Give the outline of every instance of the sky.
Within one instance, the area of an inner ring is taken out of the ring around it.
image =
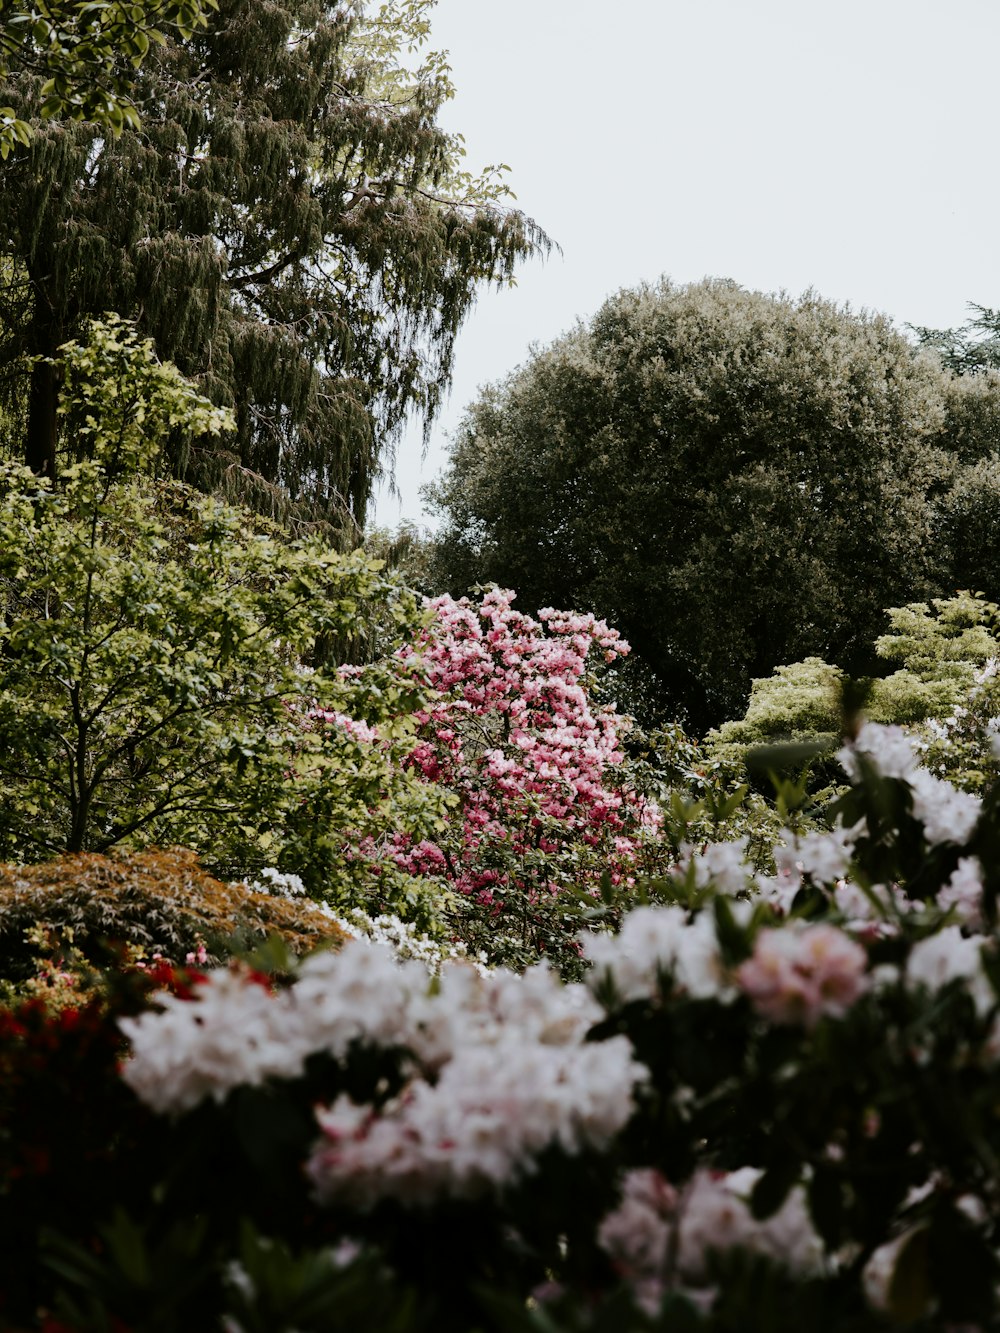
[[[722,276],[753,290],[799,295],[810,287],[825,299],[890,316],[897,326],[949,327],[965,322],[968,302],[1000,307],[1000,173],[995,133],[1000,4],[991,0],[591,0],[436,0],[430,46],[448,51],[456,93],[439,120],[465,136],[469,170],[507,162],[517,205],[545,229],[562,251],[521,265],[514,289],[482,291],[459,336],[450,397],[434,428],[426,457],[416,427],[398,443],[395,497],[384,486],[376,500],[374,522],[394,529],[403,520],[434,528],[418,491],[445,466],[448,436],[482,385],[501,379],[580,320],[589,320],[612,293],[665,275],[680,283]]]

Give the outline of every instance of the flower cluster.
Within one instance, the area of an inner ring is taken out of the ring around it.
[[[836,926],[822,924],[761,930],[757,935],[753,954],[738,970],[739,983],[759,1013],[776,1023],[799,1023],[812,1028],[823,1015],[842,1016],[866,988],[867,953]]]
[[[264,1307],[293,1269],[330,1285],[331,1309],[344,1298],[337,1266],[318,1261],[345,1235],[356,1239],[368,1289],[410,1291],[421,1315],[447,1333],[495,1327],[489,1290],[522,1313],[532,1293],[553,1327],[660,1325],[721,1330],[752,1325],[751,1312],[766,1309],[768,1330],[877,1333],[889,1325],[993,1327],[1000,1314],[996,1078],[1000,1057],[1000,971],[995,921],[997,802],[987,794],[962,841],[937,840],[939,811],[952,808],[951,791],[925,786],[930,809],[919,808],[920,767],[898,732],[865,729],[845,755],[855,780],[830,811],[827,832],[788,831],[773,875],[754,874],[739,838],[710,855],[687,847],[680,869],[652,887],[670,902],[634,907],[616,931],[587,929],[578,940],[588,985],[565,983],[544,963],[517,972],[437,959],[434,971],[410,956],[402,924],[358,919],[359,936],[268,979],[245,966],[177,973],[161,964],[142,974],[143,998],[124,1010],[114,1035],[128,1034],[133,1053],[115,1073],[116,1042],[101,1038],[102,1068],[115,1085],[126,1131],[109,1146],[104,1124],[74,1151],[97,1171],[113,1158],[137,1208],[166,1210],[162,1231],[191,1212],[187,1178],[148,1147],[162,1139],[219,1173],[204,1289],[231,1303],[233,1260],[247,1273],[247,1302]],[[233,1253],[234,1217],[286,1231]],[[23,1068],[36,1043],[0,1023],[12,1071]],[[81,1242],[93,1254],[92,1227],[73,1216]],[[296,889],[267,874],[262,881],[285,894]],[[414,1247],[413,1210],[420,1209],[420,1246]]]
[[[344,1094],[317,1115],[324,1134],[306,1168],[320,1198],[367,1206],[384,1196],[425,1204],[442,1195],[473,1195],[531,1172],[536,1157],[552,1144],[571,1154],[606,1143],[628,1122],[634,1108],[634,1089],[646,1074],[624,1036],[593,1043],[583,1040],[602,1012],[582,986],[563,986],[543,964],[520,976],[503,971],[483,976],[470,967],[449,966],[435,988],[419,962],[398,962],[387,949],[351,941],[338,952],[319,953],[305,961],[293,986],[273,993],[255,973],[234,969],[208,972],[187,1001],[168,994],[155,997],[160,1008],[120,1022],[134,1049],[122,1075],[140,1098],[158,1112],[177,1114],[210,1097],[221,1103],[235,1088],[302,1076],[308,1057],[322,1052],[344,1061],[354,1043],[409,1052],[405,1085],[387,1105],[357,1104]]]
[[[708,1262],[710,1255],[736,1249],[765,1256],[800,1277],[822,1272],[825,1248],[812,1225],[803,1189],[794,1188],[778,1211],[765,1220],[755,1219],[749,1206],[749,1194],[762,1173],[750,1167],[728,1173],[700,1169],[682,1189],[673,1188],[656,1169],[640,1168],[628,1172],[623,1179],[621,1203],[599,1223],[598,1242],[609,1255],[616,1269],[632,1288],[638,1305],[652,1316],[658,1312],[665,1292],[672,1287],[686,1292],[703,1305],[711,1300]]]
[[[692,920],[684,909],[678,906],[638,908],[627,915],[618,934],[589,934],[582,939],[583,955],[592,965],[587,982],[600,993],[610,983],[615,999],[621,1003],[678,992],[699,998],[720,996],[726,993],[726,980],[714,927],[710,915],[702,912]]]
[[[659,811],[629,781],[622,741],[630,723],[611,706],[593,705],[593,660],[608,662],[629,652],[628,645],[600,619],[545,608],[535,619],[513,609],[514,593],[492,589],[478,603],[441,596],[427,603],[434,616],[420,640],[400,651],[400,660],[413,665],[415,651],[438,701],[419,714],[421,726],[409,760],[413,772],[452,795],[452,807],[438,833],[427,838],[398,829],[389,847],[365,843],[359,848],[377,870],[387,858],[398,872],[434,881],[457,895],[457,927],[475,954],[485,950],[492,961],[527,961],[547,954],[557,960],[569,943],[551,901],[566,889],[596,891],[604,875],[622,886],[631,881],[660,824]]]

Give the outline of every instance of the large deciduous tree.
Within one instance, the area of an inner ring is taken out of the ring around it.
[[[185,474],[289,499],[349,528],[362,524],[371,487],[409,410],[432,416],[448,379],[455,336],[480,284],[509,280],[516,261],[547,244],[544,235],[521,214],[505,206],[496,175],[473,180],[460,170],[461,143],[437,124],[438,109],[452,91],[442,57],[414,54],[426,35],[428,0],[393,0],[369,16],[364,5],[345,0],[223,0],[209,30],[151,51],[137,74],[134,94],[143,129],[113,138],[92,127],[38,122],[33,148],[10,154],[0,176],[0,233],[9,261],[0,284],[0,317],[10,333],[0,348],[9,393],[23,393],[25,367],[31,363],[27,405],[27,462],[40,474],[57,468],[56,367],[48,360],[86,317],[111,310],[129,318],[214,401],[235,411],[236,428],[228,454],[176,459]],[[0,99],[40,104],[40,80],[24,74],[0,89]]]
[[[884,319],[852,314],[809,294],[799,300],[760,295],[719,280],[681,288],[665,281],[611,298],[594,319],[537,354],[504,384],[488,389],[470,409],[454,441],[450,469],[432,493],[447,522],[438,549],[443,572],[454,593],[487,578],[515,588],[528,609],[551,603],[597,612],[619,627],[657,678],[662,705],[679,710],[699,729],[741,712],[753,677],[767,675],[776,665],[816,654],[856,670],[865,666],[884,623],[884,608],[938,591],[946,555],[936,541],[934,495],[947,486],[956,463],[943,444],[946,432],[945,373],[930,357],[921,357]]]
[[[161,443],[172,430],[198,435],[223,428],[226,419],[120,322],[93,326],[85,342],[64,347],[66,377],[60,412],[84,456],[53,483],[12,462],[0,469],[0,858],[32,862],[57,853],[159,845],[187,845],[229,876],[275,865],[302,875],[311,888],[341,903],[362,900],[372,877],[359,871],[349,852],[364,836],[430,835],[442,816],[443,804],[429,784],[403,769],[428,696],[411,666],[395,658],[370,664],[362,677],[340,673],[322,658],[321,643],[346,634],[369,609],[408,641],[423,623],[416,601],[359,553],[341,554],[314,535],[292,541],[273,524],[156,475]],[[437,909],[411,876],[390,866],[380,878],[378,902],[432,920]],[[354,720],[354,728],[320,726],[316,710]],[[379,747],[365,741],[367,724],[380,726]]]

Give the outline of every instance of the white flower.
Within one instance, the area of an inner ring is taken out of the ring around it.
[[[983,883],[980,862],[975,856],[961,858],[951,877],[938,893],[937,902],[942,909],[955,909],[961,923],[974,928],[982,925],[982,903]]]
[[[958,790],[945,780],[936,777],[924,769],[916,769],[908,778],[913,794],[913,814],[923,823],[925,836],[930,844],[952,843],[965,844],[977,823],[981,809],[981,799],[975,795]]]
[[[982,967],[981,951],[985,941],[982,936],[975,935],[964,937],[959,926],[950,926],[917,943],[911,951],[907,962],[905,976],[910,986],[921,985],[932,991],[938,990],[959,977],[964,980],[980,1014],[986,1013],[994,1004],[994,994]]]
[[[727,894],[734,895],[747,888],[747,881],[752,872],[745,859],[748,837],[744,836],[736,840],[709,844],[700,850],[687,843],[681,844],[678,870],[681,874],[692,864],[695,870],[695,882],[700,888],[712,884]]]
[[[623,1036],[600,1042],[553,1046],[530,1042],[513,1030],[507,1039],[491,1046],[463,1048],[444,1066],[435,1085],[416,1079],[397,1100],[377,1112],[341,1096],[330,1108],[316,1112],[324,1137],[315,1146],[306,1168],[320,1202],[344,1202],[366,1209],[387,1196],[409,1204],[427,1204],[439,1196],[474,1197],[533,1172],[538,1154],[555,1144],[571,1155],[587,1147],[604,1147],[632,1115],[634,1088],[648,1073],[635,1062],[629,1042]]]
[[[259,873],[259,878],[249,886],[253,891],[289,898],[303,896],[306,892],[304,883],[297,874],[281,872],[273,867],[264,867]]]
[[[797,835],[786,832],[787,846],[775,849],[775,861],[779,869],[789,872],[794,869],[810,875],[815,882],[822,884],[834,883],[848,872],[857,830],[838,827],[829,832],[819,832]]]
[[[220,1102],[238,1085],[257,1085],[272,1077],[291,1078],[303,1072],[303,1051],[298,1043],[290,1038],[289,1010],[284,996],[274,996],[245,972],[220,968],[211,972],[189,1001],[160,991],[153,998],[162,1009],[119,1020],[119,1025],[132,1044],[133,1054],[123,1067],[122,1077],[145,1103],[163,1114],[186,1111],[208,1096]]]
[[[769,1257],[798,1275],[812,1275],[822,1270],[824,1246],[812,1225],[804,1192],[801,1185],[792,1190],[777,1213],[764,1220],[755,1220],[748,1205],[749,1194],[761,1173],[753,1168],[745,1168],[726,1175],[699,1170],[683,1196],[680,1209],[677,1261],[680,1274],[688,1281],[699,1282],[707,1276],[707,1259],[709,1252],[740,1248]]]
[[[625,917],[618,935],[588,934],[581,936],[584,957],[593,964],[587,983],[596,990],[608,976],[612,981],[618,997],[622,1002],[655,997],[660,993],[660,975],[671,973],[676,988],[696,998],[724,997],[728,988],[712,920],[708,913],[701,913],[689,924],[687,911],[677,906],[637,908]]]
[[[861,772],[856,755],[862,754],[873,760],[884,777],[897,778],[907,778],[918,764],[913,748],[912,740],[902,728],[897,726],[885,726],[865,721],[853,743],[841,748],[836,756],[850,777],[857,780]]]

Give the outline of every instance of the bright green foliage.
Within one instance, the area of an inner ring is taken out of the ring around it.
[[[950,599],[934,599],[931,604],[914,604],[888,611],[892,631],[877,639],[876,650],[880,658],[899,664],[926,681],[953,681],[959,690],[968,688],[975,670],[990,658],[1000,655],[1000,643],[990,627],[995,625],[996,608],[978,596],[963,592]]]
[[[22,389],[31,357],[48,357],[89,318],[111,309],[128,318],[215,403],[233,408],[235,429],[226,441],[172,456],[174,473],[228,498],[248,498],[265,513],[327,522],[356,538],[372,488],[409,413],[432,419],[449,380],[455,336],[481,284],[509,282],[517,261],[549,244],[536,226],[503,203],[504,188],[491,170],[478,179],[462,171],[460,139],[438,127],[437,115],[452,90],[443,58],[414,51],[426,37],[426,3],[397,0],[370,13],[365,4],[316,0],[223,0],[209,29],[153,49],[135,76],[143,132],[113,139],[88,127],[38,122],[32,151],[11,154],[0,176],[0,248],[13,262],[0,280],[0,318],[13,332],[0,349],[0,388],[9,398]],[[55,474],[59,447],[53,408],[57,388],[43,360],[31,363],[26,435],[16,434],[6,446],[41,474]],[[0,87],[0,99],[22,98],[36,115],[43,105],[36,80],[25,74]]]
[[[917,731],[927,752],[925,762],[937,772],[943,765],[951,780],[965,786],[980,787],[992,766],[982,730],[995,711],[996,692],[986,664],[1000,658],[997,607],[965,591],[951,598],[890,609],[891,632],[880,636],[875,645],[878,658],[899,668],[890,675],[872,680],[863,711],[871,720],[883,724],[926,725]],[[840,710],[844,671],[815,657],[777,668],[770,677],[754,680],[747,712],[741,720],[727,722],[710,735],[708,750],[714,758],[740,767],[751,747],[793,741],[833,750],[839,742],[843,726]]]
[[[42,116],[87,120],[118,136],[126,125],[138,129],[139,118],[130,98],[134,73],[148,55],[151,45],[165,42],[164,26],[173,29],[185,38],[207,23],[207,11],[217,9],[217,0],[142,0],[142,4],[124,0],[14,0],[4,5],[0,21],[0,75],[12,68],[29,70],[44,78],[40,91]],[[11,107],[0,107],[0,158],[5,159],[16,144],[31,145],[31,126]]]
[[[745,716],[741,719],[727,722],[708,735],[708,752],[721,761],[741,767],[749,747],[793,740],[832,747],[839,737],[838,703],[843,671],[817,657],[810,657],[800,662],[779,666],[771,676],[754,680]]]
[[[752,293],[720,280],[679,288],[666,281],[611,298],[592,320],[537,354],[505,383],[487,390],[466,416],[453,448],[449,473],[430,493],[447,521],[438,549],[442,577],[456,590],[489,578],[515,588],[528,608],[552,603],[592,610],[618,626],[659,682],[661,715],[682,710],[693,729],[701,730],[743,709],[753,677],[805,656],[821,656],[854,671],[868,667],[885,608],[940,590],[946,554],[935,540],[933,497],[947,485],[956,464],[943,447],[946,373],[929,357],[922,357],[882,319],[851,314],[808,294],[798,301]]]
[[[95,327],[88,342],[64,348],[67,390],[63,411],[83,455],[54,484],[15,464],[4,466],[0,494],[0,591],[4,609],[0,708],[0,858],[38,860],[53,853],[151,844],[189,846],[230,877],[269,864],[296,871],[339,902],[350,901],[357,877],[345,855],[356,838],[407,827],[421,837],[439,811],[439,794],[402,771],[414,710],[424,698],[411,666],[374,662],[360,678],[302,664],[324,639],[344,637],[371,603],[383,620],[412,635],[422,618],[414,600],[360,553],[345,557],[311,538],[290,543],[268,525],[177,483],[156,480],[150,466],[167,429],[213,430],[225,419],[121,324]],[[309,722],[316,706],[379,725],[384,745],[378,751],[346,727]],[[411,914],[419,910],[412,882],[386,876],[372,905],[396,904]]]

